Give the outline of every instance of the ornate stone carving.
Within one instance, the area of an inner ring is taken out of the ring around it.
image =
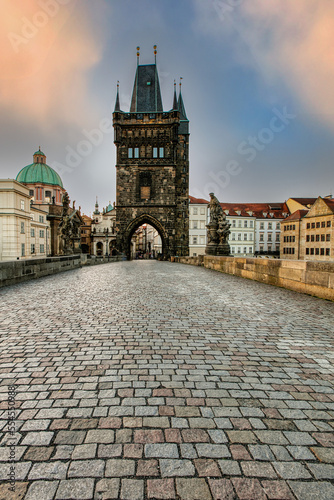
[[[80,229],[82,221],[77,215],[77,211],[75,209],[71,210],[69,206],[70,204],[70,200],[67,192],[65,192],[63,196],[63,204],[62,215],[60,223],[58,229],[60,240],[60,253],[63,255],[69,255],[80,252]]]
[[[210,193],[210,201],[208,205],[210,212],[210,221],[207,226],[207,238],[206,255],[230,255],[230,248],[228,242],[228,237],[230,233],[230,224],[229,224],[218,200],[214,195],[214,193]]]

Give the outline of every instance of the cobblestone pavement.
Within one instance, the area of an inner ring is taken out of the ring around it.
[[[334,303],[204,269],[177,264],[143,261],[116,263],[72,271],[1,290],[0,383],[1,396],[0,417],[0,498],[36,500],[67,499],[171,499],[194,500],[224,499],[257,500],[267,499],[334,500],[334,430],[333,349]],[[11,421],[12,387],[15,386],[15,420]],[[9,491],[11,474],[16,480],[15,494]]]

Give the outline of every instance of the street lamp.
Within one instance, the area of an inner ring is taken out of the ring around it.
[[[147,224],[143,224],[144,234],[145,238],[144,253],[145,257],[143,258],[146,258],[147,250]]]
[[[105,254],[109,261],[108,241],[108,236],[109,230],[108,228],[104,228],[104,231],[106,239],[106,254]]]

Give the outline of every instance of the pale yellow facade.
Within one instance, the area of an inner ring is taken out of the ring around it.
[[[31,198],[29,194],[29,189],[22,184],[12,179],[0,180],[0,261],[6,261],[36,257],[46,257],[48,250],[49,224],[47,220],[47,212],[35,207],[31,207]]]

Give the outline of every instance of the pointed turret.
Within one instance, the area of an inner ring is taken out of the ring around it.
[[[174,91],[173,104],[173,108],[171,109],[175,110],[178,110],[178,104],[176,90],[176,83],[174,79]]]
[[[117,82],[117,92],[115,105],[114,112],[118,112],[122,111],[120,109],[119,90],[119,82]]]
[[[179,97],[178,99],[177,108],[180,113],[180,120],[179,133],[182,134],[188,134],[189,132],[189,121],[187,117],[183,100],[181,86],[182,88],[182,84],[180,80],[180,88]]]

